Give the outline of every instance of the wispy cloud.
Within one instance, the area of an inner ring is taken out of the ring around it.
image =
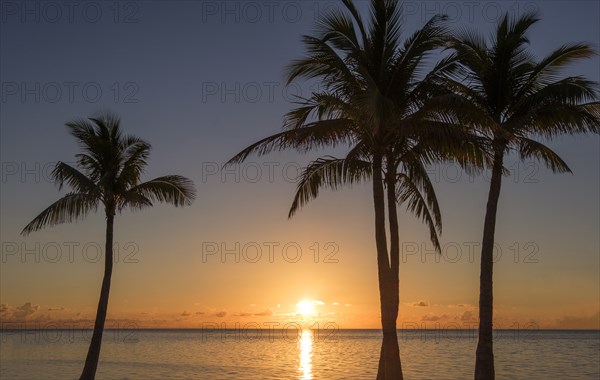
[[[271,316],[273,315],[273,311],[269,309],[266,310],[262,312],[256,313],[253,315],[258,316]]]
[[[565,316],[557,319],[555,323],[550,326],[550,328],[559,329],[600,329],[600,311],[591,315],[585,316]]]
[[[241,313],[234,314],[234,316],[243,317],[253,316],[252,315],[252,313],[248,312],[239,312]]]
[[[439,315],[433,314],[428,314],[422,317],[422,321],[427,322],[433,322],[446,320],[450,317],[446,314]]]

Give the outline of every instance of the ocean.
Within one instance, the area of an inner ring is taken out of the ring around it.
[[[322,331],[273,330],[106,330],[96,379],[209,379],[256,380],[281,379],[375,379],[382,334],[377,330],[340,330]],[[496,379],[600,379],[600,331],[498,330],[495,341]],[[1,380],[77,379],[82,368],[91,331],[74,330],[52,330],[0,331],[0,376]],[[475,330],[400,330],[399,335],[403,371],[406,379],[472,379],[477,339]]]

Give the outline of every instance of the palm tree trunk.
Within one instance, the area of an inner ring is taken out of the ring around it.
[[[398,311],[398,275],[390,267],[390,260],[388,256],[387,241],[385,227],[385,201],[382,171],[382,156],[375,155],[373,161],[373,193],[375,216],[375,229],[377,252],[378,271],[383,337],[377,380],[402,380],[402,375],[396,326],[396,322]],[[397,219],[395,219],[396,229],[395,233],[397,238]],[[392,263],[395,261],[392,253]],[[390,233],[394,236],[394,232]]]
[[[104,327],[106,318],[113,265],[113,233],[114,217],[115,213],[108,211],[107,216],[105,251],[105,269],[98,306],[92,339],[88,351],[85,364],[79,380],[94,380],[98,364],[101,346]]]
[[[494,159],[489,193],[485,218],[482,245],[480,277],[479,322],[479,330],[478,343],[476,353],[475,380],[494,380],[495,376],[493,346],[493,255],[495,228],[498,202],[500,193],[503,167],[504,144],[495,148]]]

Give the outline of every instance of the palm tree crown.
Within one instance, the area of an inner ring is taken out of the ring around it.
[[[381,170],[389,177],[388,186],[397,189],[396,199],[403,203],[429,226],[433,243],[439,249],[437,233],[441,230],[441,218],[434,192],[425,168],[436,160],[457,160],[464,164],[471,163],[482,164],[483,157],[476,149],[475,138],[448,117],[443,117],[434,106],[429,106],[428,100],[446,92],[440,81],[443,75],[456,69],[455,56],[449,56],[433,65],[430,72],[423,70],[433,53],[447,43],[447,28],[444,24],[445,17],[434,16],[421,28],[402,42],[401,37],[401,10],[396,1],[373,0],[371,4],[371,21],[367,26],[352,1],[343,1],[347,12],[331,13],[320,20],[316,36],[302,36],[308,56],[290,63],[287,72],[288,84],[296,79],[319,80],[321,89],[298,101],[299,106],[286,114],[283,131],[252,144],[231,159],[230,164],[239,163],[253,153],[266,154],[272,151],[292,148],[303,151],[346,144],[351,148],[344,159],[326,156],[311,162],[303,172],[289,214],[290,218],[301,207],[317,196],[320,188],[334,189],[371,179],[373,161],[381,160]]]
[[[571,63],[597,55],[592,47],[585,43],[565,44],[540,60],[535,60],[528,49],[529,41],[526,33],[539,19],[535,13],[529,13],[511,20],[507,13],[499,24],[491,42],[487,45],[485,38],[478,33],[467,30],[458,33],[451,44],[457,55],[461,67],[450,86],[458,95],[456,103],[450,103],[468,123],[477,127],[480,132],[488,138],[495,150],[515,150],[521,159],[536,159],[542,161],[554,172],[569,172],[569,167],[557,154],[536,139],[550,140],[562,134],[600,133],[600,109],[598,84],[581,76],[560,77],[561,72]]]
[[[61,161],[57,163],[51,175],[60,190],[65,184],[72,190],[43,211],[23,229],[22,234],[26,235],[45,227],[75,221],[83,218],[91,211],[96,211],[99,205],[103,205],[107,215],[114,215],[116,211],[120,212],[126,208],[140,209],[150,206],[157,201],[179,206],[190,205],[195,197],[195,190],[192,181],[179,175],[171,175],[159,177],[141,184],[140,180],[146,166],[151,147],[148,143],[137,137],[123,134],[120,127],[120,120],[114,115],[103,115],[96,118],[83,119],[66,123],[69,131],[79,143],[82,153],[76,154],[76,168]]]

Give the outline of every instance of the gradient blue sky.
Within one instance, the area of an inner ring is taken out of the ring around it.
[[[117,219],[116,241],[135,243],[137,263],[117,263],[109,317],[140,320],[144,326],[191,326],[219,318],[293,318],[298,300],[314,300],[321,320],[333,320],[342,327],[377,327],[378,302],[370,191],[367,185],[324,194],[291,220],[286,217],[295,186],[292,180],[295,169],[317,155],[273,154],[222,176],[213,170],[251,142],[278,131],[294,94],[309,94],[310,84],[299,83],[288,89],[284,85],[284,66],[303,53],[299,36],[312,32],[317,15],[339,6],[338,1],[252,2],[132,1],[115,8],[113,2],[78,2],[72,13],[64,6],[50,8],[43,2],[5,2],[1,4],[0,71],[2,85],[0,143],[2,168],[0,233],[3,246],[0,296],[5,320],[88,319],[93,316],[102,274],[101,262],[93,264],[81,260],[81,244],[103,242],[103,217],[99,213],[78,224],[61,226],[21,238],[18,231],[36,214],[61,195],[47,179],[50,163],[71,160],[78,149],[63,125],[66,121],[108,109],[120,115],[126,130],[154,144],[147,178],[176,172],[195,180],[199,197],[191,208],[175,209],[160,205],[142,213],[127,213]],[[507,160],[513,174],[503,183],[496,237],[502,252],[495,271],[495,304],[501,327],[533,320],[543,327],[598,327],[600,306],[599,215],[599,136],[564,138],[550,143],[572,168],[575,175],[555,175],[539,165]],[[472,321],[478,294],[478,249],[472,261],[468,257],[468,244],[480,242],[488,183],[482,178],[471,179],[451,167],[431,168],[443,213],[445,254],[437,264],[423,226],[410,215],[401,215],[401,238],[407,250],[418,247],[417,254],[406,256],[401,268],[401,322]],[[585,41],[600,46],[600,7],[597,1],[405,2],[405,37],[438,11],[447,11],[453,27],[493,28],[501,9],[517,12],[538,8],[542,19],[531,32],[532,50],[539,58],[566,42]],[[211,243],[234,245],[255,242],[263,246],[263,258],[256,263],[220,262],[218,254],[203,261],[202,248]],[[52,241],[64,246],[59,263],[35,262],[31,254],[21,263],[22,245],[48,247]],[[285,262],[277,250],[274,264],[267,261],[265,242],[298,243],[303,257],[296,263]],[[599,81],[600,61],[597,57],[572,67],[569,72]],[[337,246],[336,263],[313,262],[314,242],[323,248],[328,241]],[[69,262],[64,242],[79,242],[74,263]],[[458,245],[462,256],[455,264],[446,259],[454,256]],[[524,255],[533,252],[536,262],[524,262]],[[20,250],[14,255],[7,254],[16,244]],[[253,182],[257,166],[263,174]],[[358,1],[361,10],[368,2]]]

